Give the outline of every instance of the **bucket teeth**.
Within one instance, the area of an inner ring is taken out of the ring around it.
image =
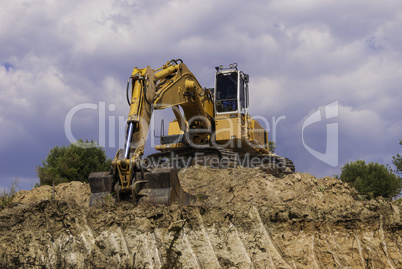
[[[91,188],[91,193],[89,201],[89,206],[92,206],[98,203],[104,203],[105,200],[108,195],[112,192],[113,180],[113,176],[108,172],[98,172],[94,173],[91,173],[88,180],[89,180],[90,190]]]
[[[138,181],[133,184],[137,184],[135,188],[136,190],[141,189],[135,192],[139,199],[137,199],[139,204],[147,203],[156,204],[163,204],[168,205],[176,203],[182,205],[186,205],[191,203],[196,200],[195,197],[185,192],[181,186],[178,177],[176,169],[172,168],[166,169],[160,168],[153,172],[144,172],[144,179]]]
[[[148,180],[138,180],[134,182],[133,183],[131,188],[132,194],[133,202],[137,204],[139,200],[143,197],[148,195],[147,193],[143,192],[143,188],[148,182]]]
[[[134,193],[138,194],[140,192],[144,185],[146,185],[148,182],[148,180],[137,180],[139,181],[135,181],[133,184],[133,189]]]
[[[122,190],[118,181],[115,184],[113,189],[112,186],[113,176],[108,173],[95,173],[90,175],[91,197],[90,205],[93,205],[98,202],[102,202],[102,199],[114,191],[117,201],[131,200],[134,204],[144,204],[148,203],[153,204],[163,204],[167,205],[176,204],[185,205],[190,204],[196,201],[195,197],[185,192],[181,186],[178,177],[176,168],[160,168],[153,172],[146,171],[137,173],[135,178],[138,179],[133,181],[129,192]]]

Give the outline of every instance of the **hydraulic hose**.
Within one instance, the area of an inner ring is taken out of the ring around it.
[[[147,82],[147,78],[145,78],[144,85],[142,85],[143,89],[144,97],[148,105],[151,105],[151,102],[148,101],[147,96],[147,86],[146,88]]]
[[[126,95],[127,101],[129,106],[131,106],[131,103],[129,99],[129,95],[128,94],[130,81],[131,77],[129,77],[127,82]]]

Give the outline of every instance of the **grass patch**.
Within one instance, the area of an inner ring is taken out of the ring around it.
[[[0,210],[4,209],[6,207],[11,203],[13,199],[13,195],[18,191],[18,179],[14,179],[13,181],[12,179],[11,185],[9,189],[6,189],[0,190]]]
[[[322,185],[318,186],[317,185],[317,189],[324,194],[327,188],[328,187],[326,187]]]

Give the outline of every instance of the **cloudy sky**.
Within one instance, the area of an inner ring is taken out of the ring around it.
[[[215,66],[237,62],[241,70],[250,75],[250,112],[269,125],[270,136],[276,140],[278,154],[291,158],[300,172],[309,172],[319,177],[337,175],[344,163],[359,159],[391,164],[392,155],[402,151],[398,141],[402,136],[402,34],[402,3],[398,0],[371,1],[363,0],[242,1],[146,0],[93,0],[79,1],[23,0],[7,1],[1,0],[0,19],[0,187],[9,187],[11,179],[18,178],[20,189],[30,189],[38,180],[35,169],[46,157],[51,148],[69,144],[69,137],[102,140],[108,156],[112,158],[123,135],[119,126],[129,112],[125,97],[125,84],[134,67],[144,68],[148,65],[155,69],[171,59],[181,58],[204,87],[213,87]]]

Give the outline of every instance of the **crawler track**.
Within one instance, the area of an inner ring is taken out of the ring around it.
[[[144,160],[145,168],[151,170],[160,167],[173,167],[179,169],[195,165],[209,166],[213,168],[251,167],[260,167],[270,173],[275,174],[281,173],[286,174],[295,173],[295,166],[291,160],[274,154],[244,155],[241,156],[231,149],[221,148],[214,148],[210,147],[195,149],[191,147],[183,148],[169,151],[153,153],[147,156]]]

